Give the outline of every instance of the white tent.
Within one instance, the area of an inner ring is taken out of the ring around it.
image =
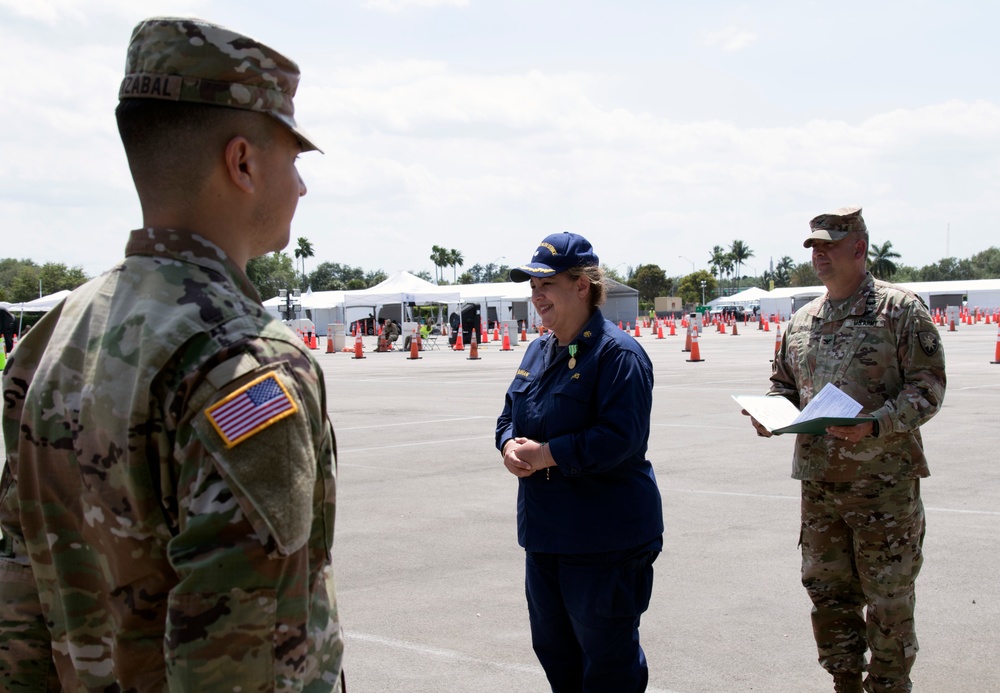
[[[12,305],[7,309],[12,312],[46,312],[54,308],[64,299],[71,294],[71,290],[62,290],[52,294],[35,299],[31,301]]]
[[[343,305],[346,292],[342,291],[326,291],[316,292],[308,291],[299,297],[303,312],[301,317],[310,317],[321,334],[325,332],[327,324],[344,323],[344,310]],[[264,307],[276,316],[280,316],[279,307],[285,304],[285,300],[278,295],[263,302]]]
[[[399,321],[406,331],[413,326],[406,321],[404,306],[408,304],[422,305],[435,304],[457,304],[462,300],[457,286],[439,286],[405,271],[397,271],[382,282],[368,289],[345,292],[344,303],[344,322],[347,323],[370,315],[378,317],[380,307],[399,305]],[[391,313],[387,317],[394,317]]]
[[[985,279],[981,280],[955,280],[935,282],[919,282],[901,283],[900,286],[908,289],[921,296],[930,309],[938,308],[943,309],[949,306],[961,306],[965,300],[970,308],[978,307],[984,309],[991,309],[1000,307],[1000,279]]]
[[[709,306],[714,309],[722,309],[738,307],[746,311],[750,311],[755,306],[759,305],[760,300],[764,297],[770,296],[768,291],[755,287],[751,287],[734,294],[720,297],[708,302]]]
[[[344,303],[345,308],[360,307],[375,307],[388,304],[411,303],[419,304],[438,303],[457,303],[461,300],[458,288],[453,286],[439,286],[405,271],[397,271],[382,282],[367,289],[345,292]]]
[[[529,310],[531,290],[528,282],[493,282],[461,285],[455,286],[459,291],[462,303],[475,303],[480,305],[480,313],[485,319],[491,316],[489,309],[493,307],[495,319],[502,321],[530,321],[530,315]]]
[[[760,314],[766,316],[778,314],[784,319],[788,319],[792,313],[812,300],[826,293],[826,288],[822,286],[814,286],[810,287],[787,287],[777,288],[760,298]]]

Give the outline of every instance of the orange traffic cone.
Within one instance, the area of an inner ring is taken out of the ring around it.
[[[676,321],[671,319],[670,324],[670,330],[669,335],[672,336],[676,336]]]
[[[637,320],[633,336],[636,338],[640,338],[641,337],[640,330],[639,321]]]
[[[771,321],[763,321],[763,330],[766,332],[770,331],[769,325]]]
[[[696,327],[692,336],[691,353],[691,358],[687,359],[688,362],[700,362],[704,360],[700,356],[700,350],[698,342],[698,332]]]
[[[952,318],[950,322],[950,326],[948,331],[953,332],[957,331],[954,319]]]
[[[690,352],[692,348],[692,328],[689,322],[688,329],[686,335],[685,345],[681,352]]]
[[[410,355],[406,358],[409,360],[417,360],[423,358],[418,354],[421,347],[420,340],[420,335],[417,329],[414,328],[410,343]]]
[[[738,336],[738,322],[734,320],[732,323],[732,335],[737,336]]]
[[[500,351],[512,351],[509,335],[508,327],[505,324],[504,328],[502,346]]]
[[[657,334],[657,339],[664,339],[664,334],[662,322],[658,321]]]
[[[995,356],[995,360],[990,362],[995,365],[1000,364],[1000,323],[998,323],[998,329],[996,347]]]
[[[310,337],[309,348],[313,350],[318,350],[318,341],[315,333],[310,330]]]
[[[526,343],[527,339],[527,334],[526,321],[522,321],[521,326],[521,341]]]
[[[456,351],[464,351],[463,330],[463,326],[460,324],[457,330],[456,336],[456,340],[453,349]]]
[[[499,327],[499,323],[497,321],[494,325],[493,336],[493,341],[500,341]]]
[[[333,349],[334,342],[332,334],[332,327],[328,327],[327,340],[327,345],[326,352],[327,354],[334,353],[334,347]]]
[[[726,326],[725,321],[721,320],[719,320],[718,325],[718,330],[720,334],[726,334]]]
[[[484,321],[482,324],[482,340],[483,344],[487,344],[489,341],[489,330]]]
[[[781,334],[780,325],[777,325],[775,331],[776,335],[774,351],[774,356],[776,359],[780,350],[781,342]]]
[[[470,346],[470,354],[467,358],[467,360],[480,360],[478,353],[477,331],[474,328],[471,333]]]
[[[363,352],[363,345],[362,336],[359,330],[356,336],[355,342],[354,353],[353,359],[362,359],[366,358]]]

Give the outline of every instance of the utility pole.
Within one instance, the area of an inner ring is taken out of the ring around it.
[[[279,313],[283,319],[289,321],[294,319],[301,314],[301,308],[300,297],[301,293],[300,289],[294,289],[290,291],[287,289],[279,289],[279,297],[285,300],[283,304],[278,306]]]

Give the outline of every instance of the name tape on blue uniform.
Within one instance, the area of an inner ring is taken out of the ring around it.
[[[272,424],[297,412],[298,407],[274,373],[270,373],[254,380],[229,395],[206,410],[206,415],[228,448],[232,447],[263,430]]]

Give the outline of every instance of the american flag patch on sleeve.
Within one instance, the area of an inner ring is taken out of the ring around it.
[[[213,426],[222,438],[227,448],[232,447],[263,430],[272,424],[298,411],[298,406],[291,398],[287,390],[274,373],[269,373],[254,380],[232,393],[206,410],[206,415]]]

